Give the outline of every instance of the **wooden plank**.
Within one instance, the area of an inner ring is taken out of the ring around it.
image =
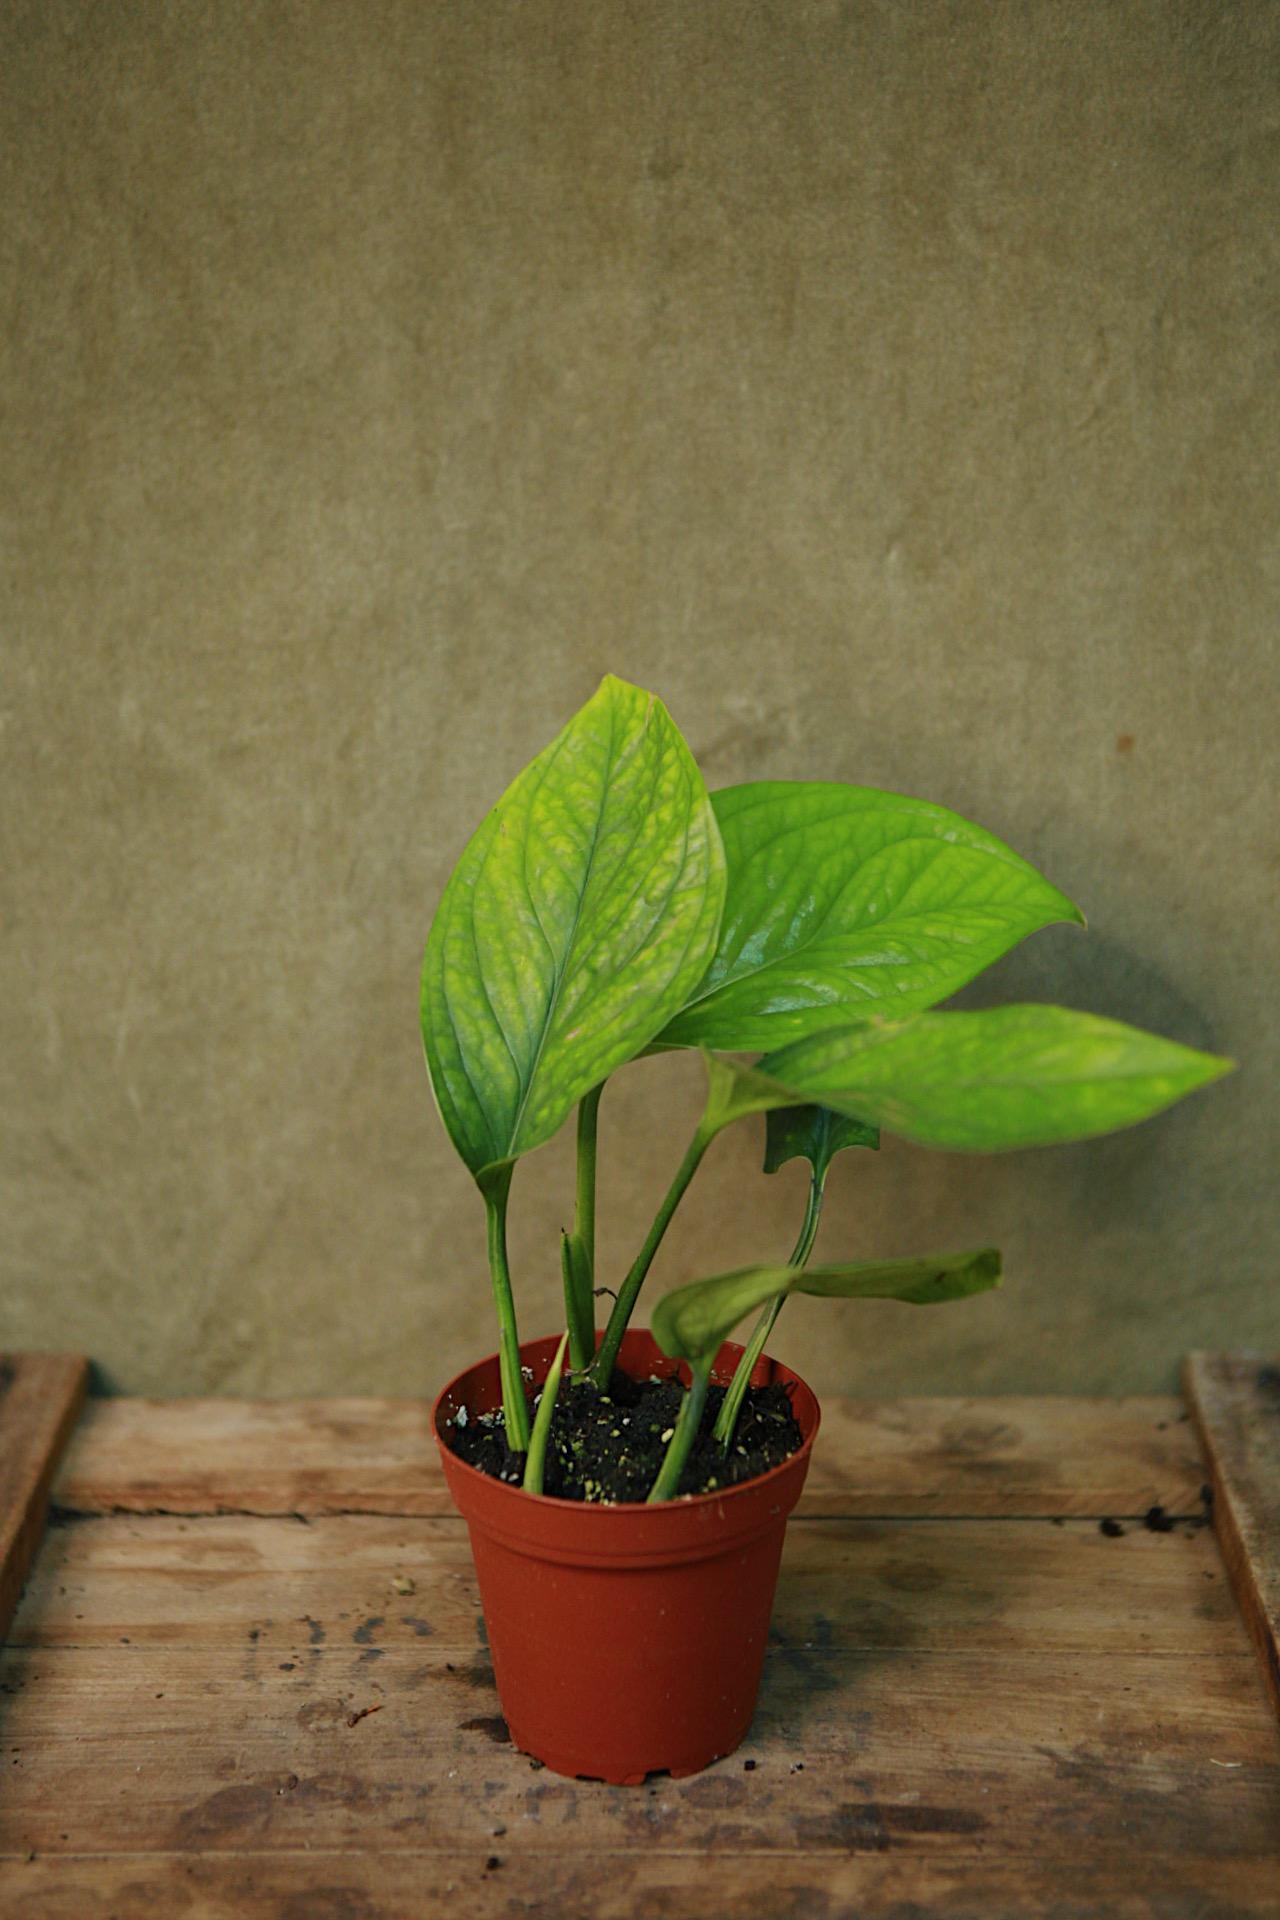
[[[1280,1714],[1280,1361],[1254,1354],[1216,1355],[1191,1354],[1184,1368],[1186,1389],[1209,1464],[1213,1494],[1214,1525],[1245,1621],[1258,1649],[1273,1703]]]
[[[236,1850],[301,1851],[320,1844],[382,1852],[491,1846],[501,1838],[509,1855],[750,1848],[792,1857],[885,1849],[945,1858],[983,1847],[1006,1860],[1056,1860],[1064,1874],[1083,1852],[1122,1871],[1132,1859],[1194,1852],[1226,1861],[1269,1859],[1280,1872],[1280,1755],[1244,1634],[1238,1648],[1179,1663],[1133,1655],[978,1655],[792,1648],[773,1653],[749,1744],[702,1775],[637,1790],[562,1779],[534,1768],[507,1745],[479,1647],[471,1663],[445,1659],[431,1647],[332,1645],[294,1667],[244,1648],[10,1650],[3,1659],[5,1792],[0,1807],[0,1855]]]
[[[56,1480],[54,1499],[59,1510],[86,1513],[133,1512],[311,1514],[346,1512],[428,1514],[453,1511],[427,1424],[430,1407],[423,1401],[360,1399],[261,1401],[119,1399],[92,1401]]]
[[[1138,1517],[1156,1504],[1173,1516],[1202,1512],[1203,1467],[1185,1408],[1177,1398],[1153,1396],[1117,1398],[1003,1396],[997,1399],[908,1399],[873,1403],[836,1399],[826,1402],[805,1498],[805,1512],[873,1516]]]
[[[88,1369],[84,1358],[49,1354],[0,1354],[0,1638],[7,1629],[44,1527],[50,1486],[58,1459],[74,1424],[86,1392]]]
[[[954,1920],[1262,1920],[1276,1920],[1275,1871],[1269,1862],[1229,1861],[1184,1849],[1171,1876],[1168,1861],[1134,1855],[1123,1875],[1083,1853],[1066,1874],[1059,1862],[1004,1861],[980,1854],[942,1859],[913,1856],[890,1843],[884,1851],[826,1854],[817,1862],[753,1851],[749,1842],[713,1859],[700,1851],[595,1852],[588,1861],[566,1847],[556,1858],[511,1857],[502,1839],[466,1849],[378,1857],[317,1847],[302,1857],[259,1851],[103,1856],[58,1855],[0,1864],[0,1909],[33,1920],[85,1920],[88,1915],[180,1915],[197,1920],[423,1920],[445,1915],[459,1920],[634,1920],[637,1914],[661,1915],[663,1920],[837,1920],[923,1920],[923,1916],[954,1916]]]
[[[1175,1516],[1199,1512],[1203,1467],[1185,1410],[1177,1399],[1153,1396],[1114,1400],[1069,1398],[872,1402],[828,1401],[802,1508],[809,1517],[996,1515],[1134,1517],[1156,1504]],[[91,1403],[57,1479],[54,1502],[68,1512],[445,1514],[451,1510],[422,1401],[349,1400],[282,1402],[104,1400]]]
[[[879,1850],[945,1856],[982,1846],[1009,1859],[1056,1859],[1064,1876],[1082,1847],[1095,1859],[1180,1858],[1191,1804],[1198,1851],[1226,1862],[1274,1854],[1280,1834],[1280,1749],[1207,1527],[1104,1536],[1093,1522],[797,1522],[792,1526],[760,1710],[747,1748],[703,1776],[640,1793],[540,1775],[505,1744],[460,1523],[356,1516],[303,1523],[272,1519],[84,1519],[53,1530],[0,1671],[6,1779],[0,1845],[11,1853],[283,1850],[338,1843],[384,1851],[504,1844],[513,1854],[752,1847],[815,1858]]]
[[[1131,1525],[1118,1539],[1101,1534],[1097,1522],[796,1520],[788,1530],[772,1630],[775,1647],[1074,1654],[1140,1653],[1193,1660],[1225,1644],[1244,1650],[1235,1604],[1212,1534],[1203,1522],[1187,1520],[1166,1534]],[[313,1645],[357,1644],[375,1620],[377,1643],[385,1649],[429,1640],[434,1651],[470,1657],[480,1604],[465,1527],[453,1518],[321,1517],[312,1522],[237,1516],[203,1518],[88,1517],[52,1529],[28,1584],[27,1599],[10,1631],[10,1644],[34,1648],[148,1646],[161,1648],[246,1646],[251,1633],[259,1660],[304,1661]]]

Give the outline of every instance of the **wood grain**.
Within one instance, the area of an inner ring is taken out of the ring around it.
[[[1155,1396],[1112,1400],[1061,1398],[827,1403],[801,1511],[812,1516],[1138,1516],[1157,1503],[1173,1514],[1200,1513],[1203,1470],[1198,1447],[1180,1400]],[[68,1512],[447,1515],[452,1512],[423,1403],[359,1399],[291,1402],[117,1400],[91,1402],[57,1478],[54,1502]]]
[[[751,1737],[738,1754],[688,1780],[656,1782],[656,1792],[569,1780],[535,1769],[507,1743],[482,1650],[462,1662],[432,1648],[382,1643],[375,1630],[367,1646],[340,1639],[290,1663],[247,1643],[238,1648],[16,1650],[5,1656],[5,1790],[0,1809],[0,1854],[305,1848],[316,1843],[374,1849],[483,1847],[502,1837],[511,1855],[655,1847],[730,1853],[740,1845],[787,1855],[857,1851],[972,1855],[979,1841],[1006,1859],[1058,1859],[1066,1868],[1084,1846],[1119,1865],[1137,1850],[1177,1861],[1193,1810],[1196,1847],[1226,1859],[1280,1857],[1280,1779],[1275,1736],[1247,1642],[1181,1663],[1115,1654],[1101,1673],[1090,1655],[982,1655],[792,1648],[771,1656]]]
[[[1022,1654],[1132,1654],[1195,1659],[1240,1636],[1235,1603],[1211,1533],[1202,1522],[1184,1521],[1171,1534],[1153,1534],[1138,1524],[1117,1539],[1103,1535],[1095,1522],[797,1520],[788,1529],[772,1629],[774,1647]],[[456,1520],[361,1516],[317,1518],[314,1522],[232,1516],[202,1519],[90,1517],[52,1529],[28,1585],[28,1601],[11,1628],[10,1645],[30,1648],[152,1646],[174,1649],[254,1645],[258,1659],[304,1659],[312,1646],[348,1642],[372,1618],[383,1649],[429,1641],[434,1651],[471,1656],[480,1604],[466,1531]]]
[[[1242,1613],[1257,1646],[1276,1711],[1280,1714],[1280,1359],[1261,1356],[1193,1354],[1185,1364],[1185,1385],[1211,1471],[1214,1524]]]
[[[495,1694],[465,1526],[445,1509],[420,1406],[112,1403],[92,1408],[58,1479],[58,1507],[0,1662],[0,1910],[42,1920],[173,1915],[192,1920],[413,1920],[425,1914],[615,1920],[640,1912],[728,1920],[907,1920],[1209,1920],[1275,1915],[1280,1874],[1280,1742],[1199,1490],[1204,1476],[1193,1431],[1173,1400],[886,1403],[828,1407],[811,1505],[790,1525],[758,1714],[744,1748],[697,1777],[628,1789],[556,1778],[510,1747]]]
[[[501,1840],[487,1847],[376,1856],[319,1846],[300,1856],[249,1850],[67,1858],[63,1855],[0,1864],[0,1910],[31,1920],[82,1920],[99,1914],[125,1920],[404,1920],[635,1920],[639,1914],[681,1920],[750,1916],[755,1920],[1034,1920],[1276,1920],[1275,1872],[1268,1862],[1226,1861],[1185,1848],[1178,1857],[1176,1884],[1170,1886],[1168,1861],[1135,1856],[1124,1873],[1083,1853],[1066,1874],[1060,1862],[1006,1861],[977,1852],[942,1859],[887,1853],[828,1853],[818,1862],[737,1847],[728,1855],[666,1849],[595,1853],[589,1860],[566,1846],[555,1858],[523,1856],[515,1862]]]
[[[0,1636],[9,1625],[44,1526],[49,1491],[56,1465],[82,1404],[87,1386],[88,1364],[83,1358],[48,1354],[0,1354]]]

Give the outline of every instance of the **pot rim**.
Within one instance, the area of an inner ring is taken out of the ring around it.
[[[678,1495],[665,1502],[630,1501],[605,1503],[567,1500],[556,1496],[528,1493],[522,1486],[495,1478],[470,1464],[448,1447],[441,1421],[446,1399],[462,1379],[485,1366],[501,1364],[496,1351],[468,1364],[444,1384],[434,1399],[430,1415],[431,1430],[441,1451],[448,1454],[450,1471],[462,1474],[466,1483],[515,1498],[525,1507],[531,1501],[548,1510],[581,1516],[594,1516],[587,1524],[642,1515],[655,1515],[666,1510],[695,1511],[764,1489],[773,1481],[793,1472],[809,1457],[821,1423],[821,1402],[797,1370],[784,1366],[767,1353],[761,1355],[758,1366],[770,1365],[784,1381],[800,1386],[813,1402],[814,1420],[800,1447],[771,1469],[725,1488],[717,1488],[700,1494]],[[726,1364],[732,1370],[744,1348],[728,1340],[722,1344],[710,1371],[713,1381]],[[520,1342],[522,1365],[530,1349],[546,1347],[548,1365],[561,1336],[557,1333]],[[632,1329],[624,1337],[624,1343],[636,1334],[652,1340],[649,1329]],[[671,1370],[687,1377],[688,1363],[680,1360]]]

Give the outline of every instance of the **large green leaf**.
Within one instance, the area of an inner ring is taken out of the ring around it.
[[[810,1036],[766,1058],[758,1070],[762,1084],[790,1083],[810,1098],[847,1111],[888,1131],[930,1146],[976,1150],[1010,1149],[1061,1142],[1102,1134],[1140,1121],[1230,1070],[1233,1063],[1105,1018],[1052,1006],[1018,1005],[984,1011],[925,1013],[904,1021],[874,1022]]]
[[[483,1186],[500,1168],[552,1136],[577,1100],[651,1040],[704,972],[715,942],[724,896],[724,863],[718,830],[699,770],[660,700],[610,676],[555,741],[520,774],[471,839],[449,881],[428,938],[422,978],[422,1026],[432,1085],[444,1123],[461,1156]]]
[[[913,1013],[949,996],[1029,934],[1055,921],[1084,921],[1078,908],[998,839],[943,807],[871,789],[831,783],[759,782],[722,790],[711,796],[727,850],[728,890],[717,951],[696,992],[660,1035],[663,1044],[703,1044],[728,1051],[759,1052],[864,1015]]]
[[[766,1149],[763,1170],[772,1174],[793,1158],[805,1158],[811,1163],[814,1178],[821,1188],[831,1162],[839,1152],[852,1148],[879,1149],[879,1129],[860,1120],[816,1104],[769,1109],[766,1113]]]
[[[802,1268],[786,1265],[748,1267],[691,1283],[671,1291],[660,1300],[652,1318],[652,1335],[665,1353],[701,1365],[709,1362],[740,1320],[764,1302],[795,1291],[825,1297],[893,1299],[921,1306],[963,1298],[1000,1284],[1001,1260],[997,1249],[987,1248],[970,1252],[879,1261],[818,1265]]]

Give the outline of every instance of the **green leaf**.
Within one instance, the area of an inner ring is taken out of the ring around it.
[[[698,1131],[705,1143],[738,1119],[754,1114],[796,1105],[796,1090],[757,1068],[719,1057],[701,1048],[708,1079],[708,1097]]]
[[[985,1248],[969,1252],[879,1261],[819,1265],[802,1268],[786,1265],[748,1267],[687,1284],[666,1294],[654,1310],[651,1332],[666,1355],[687,1360],[694,1366],[707,1365],[742,1318],[766,1301],[795,1292],[825,1297],[893,1299],[920,1306],[963,1298],[999,1285],[1002,1261],[997,1249]]]
[[[806,1087],[768,1072],[768,1060],[751,1067],[701,1048],[708,1079],[708,1096],[698,1133],[704,1145],[734,1121],[761,1112],[767,1113],[769,1130],[764,1171],[773,1172],[789,1158],[802,1154],[813,1160],[815,1151],[824,1152],[819,1136],[826,1127],[824,1172],[837,1151],[849,1146],[879,1147],[879,1129],[852,1115],[830,1110],[822,1120],[822,1109],[800,1104]]]
[[[900,1015],[926,1008],[953,993],[1029,934],[1056,921],[1084,921],[1076,906],[993,835],[940,806],[867,788],[829,783],[760,782],[725,789],[712,796],[728,862],[728,891],[717,950],[697,990],[659,1036],[662,1043],[750,1052],[772,1049],[823,1028],[878,1014]]]
[[[427,943],[422,980],[422,1027],[433,1091],[454,1146],[482,1186],[502,1167],[551,1137],[577,1100],[650,1042],[703,974],[715,943],[725,886],[722,846],[702,777],[678,730],[657,698],[611,676],[559,736],[521,773],[472,837],[447,885]]]
[[[767,1110],[766,1116],[766,1148],[763,1171],[773,1173],[792,1158],[805,1158],[811,1163],[814,1178],[821,1188],[832,1160],[840,1151],[856,1147],[879,1150],[879,1131],[876,1127],[822,1106],[805,1105]]]
[[[1233,1063],[1102,1017],[1051,1006],[1017,1005],[984,1011],[928,1013],[900,1022],[873,1022],[801,1040],[760,1062],[762,1080],[790,1082],[812,1099],[849,1111],[888,1131],[929,1146],[986,1151],[1058,1143],[1108,1132],[1142,1120],[1232,1069]]]

